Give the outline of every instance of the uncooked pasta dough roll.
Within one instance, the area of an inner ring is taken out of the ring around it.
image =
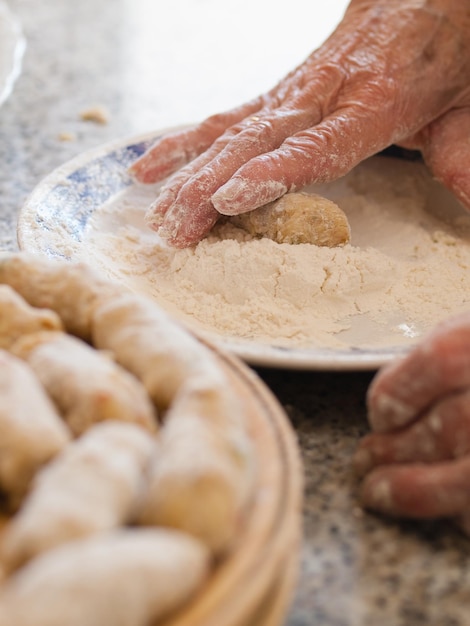
[[[27,490],[34,475],[39,468],[56,455],[66,446],[70,439],[69,431],[29,366],[9,353],[0,350],[0,489],[7,494],[11,504],[15,506],[21,499]]]
[[[58,314],[67,331],[88,340],[90,336],[90,319],[96,300],[104,296],[107,291],[121,291],[118,286],[105,280],[85,264],[79,263],[74,264],[50,259],[44,256],[25,253],[5,253],[0,255],[0,283],[8,284],[28,302],[34,307],[50,309]]]
[[[2,562],[7,570],[14,569],[38,554],[73,539],[110,529],[126,523],[133,517],[143,485],[145,470],[156,450],[156,441],[139,426],[117,422],[109,422],[92,427],[85,435],[72,443],[36,475],[32,490],[25,500],[19,512],[11,519],[2,536]]]
[[[61,413],[74,435],[78,436],[95,423],[107,420],[117,420],[140,424],[151,432],[155,432],[157,427],[156,413],[144,387],[139,380],[117,364],[106,354],[93,348],[78,338],[59,332],[42,332],[23,336],[10,348],[14,354],[27,361]]]
[[[185,387],[168,412],[161,434],[161,449],[153,464],[139,517],[140,523],[168,526],[182,530],[198,538],[206,544],[215,555],[227,550],[238,533],[252,485],[254,467],[250,449],[245,434],[237,423],[236,406],[225,405],[229,400],[214,381],[192,379]]]
[[[8,349],[18,338],[25,334],[44,330],[62,330],[62,324],[58,315],[51,310],[43,309],[38,309],[29,305],[11,286],[0,284],[0,348]]]
[[[163,410],[170,406],[164,418],[161,451],[153,472],[149,490],[141,516],[142,523],[167,525],[181,529],[201,539],[215,552],[220,552],[227,548],[236,532],[253,483],[253,455],[243,420],[243,409],[221,368],[210,351],[173,323],[152,302],[134,295],[123,294],[95,308],[93,324],[93,335],[96,345],[113,351],[117,360],[141,379],[154,400]]]
[[[0,626],[149,626],[154,621],[185,603],[204,583],[209,571],[209,555],[203,545],[191,538],[175,531],[159,529],[115,530],[114,531],[72,542],[39,556],[21,569],[4,584],[0,593]]]
[[[122,293],[111,298],[102,298],[93,313],[92,332],[93,343],[98,348],[111,351],[115,355],[116,361],[135,374],[143,383],[158,408],[163,410],[168,407],[184,383],[193,376],[198,375],[207,376],[210,380],[220,378],[219,367],[209,350],[169,318],[167,314],[150,300],[132,293]]]

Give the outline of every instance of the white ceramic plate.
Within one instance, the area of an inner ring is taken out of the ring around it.
[[[21,27],[18,20],[5,3],[0,0],[0,106],[6,100],[11,93],[14,83],[20,73],[23,54],[25,46],[25,41],[23,36]]]
[[[448,192],[434,182],[420,163],[385,157],[375,157],[363,163],[340,181],[315,187],[315,191],[337,201],[347,213],[352,227],[354,252],[361,255],[372,249],[372,258],[363,262],[360,255],[356,266],[339,271],[335,279],[343,290],[339,298],[335,292],[329,301],[327,318],[334,317],[336,301],[345,311],[334,331],[303,343],[229,334],[198,322],[157,295],[151,267],[136,273],[133,260],[123,255],[120,245],[123,240],[138,256],[141,245],[148,250],[162,248],[156,235],[145,226],[143,215],[156,191],[155,187],[134,185],[126,169],[159,135],[155,134],[120,140],[81,155],[53,172],[34,190],[21,211],[18,224],[18,239],[21,250],[94,263],[110,277],[121,281],[133,290],[150,294],[191,329],[254,365],[287,368],[329,370],[373,370],[412,347],[425,332],[441,319],[470,307],[470,218]],[[311,316],[317,315],[315,324],[320,328],[322,321],[314,305]],[[377,304],[379,298],[391,295],[394,300]],[[333,259],[328,270],[333,276],[337,268]],[[360,296],[354,296],[354,285],[359,281]],[[130,237],[121,232],[130,225],[132,232]],[[346,253],[335,248],[336,260]],[[354,313],[349,310],[352,300]],[[403,278],[396,268],[405,273]]]

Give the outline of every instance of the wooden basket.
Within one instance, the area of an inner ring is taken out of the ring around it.
[[[255,373],[237,359],[211,346],[246,408],[247,424],[256,452],[257,466],[255,493],[246,522],[232,551],[215,570],[207,584],[192,601],[166,621],[159,622],[159,626],[275,626],[282,624],[290,602],[297,575],[301,536],[302,470],[298,448],[294,433],[283,410],[267,388],[258,378]]]

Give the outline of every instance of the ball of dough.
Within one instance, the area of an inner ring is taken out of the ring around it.
[[[250,212],[231,217],[230,221],[236,226],[246,231],[255,237],[267,237],[279,243],[297,244],[304,243],[320,246],[334,247],[346,244],[350,239],[350,228],[346,215],[335,203],[319,195],[303,193],[289,193],[275,201]]]

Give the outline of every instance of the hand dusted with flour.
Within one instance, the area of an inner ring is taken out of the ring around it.
[[[227,113],[212,116],[193,129],[164,137],[132,167],[135,175],[142,182],[158,181],[185,165],[169,182],[148,212],[148,223],[175,247],[190,246],[203,238],[216,222],[219,214],[232,215],[252,210],[311,183],[333,180],[345,174],[363,159],[393,143],[419,149],[436,178],[441,181],[470,209],[470,150],[467,140],[470,130],[470,8],[468,0],[352,0],[341,23],[324,44],[269,92]]]
[[[362,489],[362,500],[366,507],[391,515],[418,518],[453,517],[470,534],[470,402],[470,315],[466,313],[443,323],[425,337],[421,344],[406,357],[381,371],[374,380],[368,392],[369,419],[373,432],[362,440],[354,459],[355,470],[365,478]]]

